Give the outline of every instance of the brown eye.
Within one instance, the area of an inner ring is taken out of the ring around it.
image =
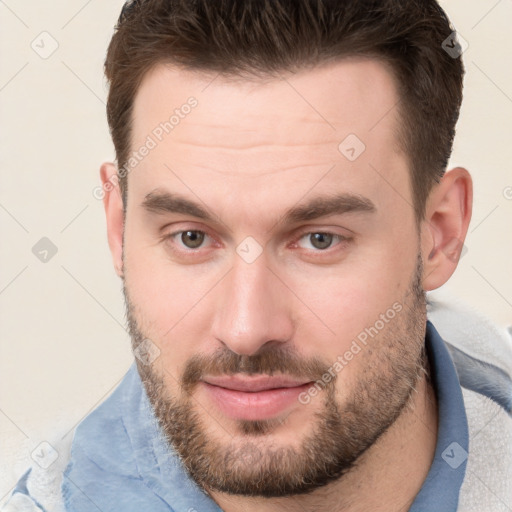
[[[200,231],[195,231],[189,230],[181,232],[181,241],[185,247],[192,249],[197,248],[201,246],[203,242],[206,234]]]
[[[353,238],[328,231],[309,231],[302,234],[299,238],[294,240],[292,248],[299,248],[302,250],[298,253],[301,258],[315,262],[328,263],[328,260],[332,262],[335,260],[337,261],[347,253]]]
[[[321,251],[330,248],[333,244],[333,240],[336,239],[343,240],[344,237],[330,233],[324,232],[312,232],[304,234],[301,238],[302,244],[298,244],[303,248],[308,249],[316,249]]]
[[[330,247],[332,243],[333,239],[333,235],[328,233],[313,233],[309,234],[311,245],[317,249],[326,249]]]

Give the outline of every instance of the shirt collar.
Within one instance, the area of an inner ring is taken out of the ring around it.
[[[426,479],[415,499],[409,512],[452,512],[457,510],[460,490],[465,475],[469,445],[469,439],[467,418],[461,388],[455,367],[447,347],[432,323],[428,320],[425,342],[430,365],[431,380],[437,397],[438,413],[438,437],[433,461]]]

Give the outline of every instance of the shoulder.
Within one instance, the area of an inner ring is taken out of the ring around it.
[[[502,408],[507,415],[512,415],[512,337],[507,329],[497,326],[488,318],[456,299],[448,297],[444,294],[429,294],[427,312],[429,320],[433,323],[446,345],[453,361],[463,390],[474,392],[493,401]]]
[[[66,472],[73,457],[78,450],[82,458],[92,461],[96,464],[103,464],[106,470],[114,471],[117,469],[111,466],[120,459],[111,456],[112,452],[130,454],[131,450],[126,434],[123,422],[123,416],[130,405],[130,392],[135,380],[135,367],[132,366],[110,396],[87,416],[79,425],[62,440],[44,448],[59,455],[49,464],[39,465],[36,461],[25,471],[18,481],[6,503],[0,508],[0,512],[63,512],[65,509],[63,501],[62,488]],[[92,442],[96,440],[101,441],[103,438],[109,442]]]
[[[478,393],[494,401],[502,407],[506,413],[512,414],[512,338],[506,328],[499,327],[479,312],[466,305],[458,299],[439,293],[430,293],[428,297],[428,318],[434,325],[445,342],[454,363],[459,379],[462,388]]]
[[[505,328],[497,325],[484,315],[459,299],[449,295],[445,292],[436,291],[428,293],[427,315],[446,343],[451,353],[465,354],[475,362],[480,361],[498,368],[510,376],[512,372],[512,337],[509,331]],[[468,358],[463,361],[456,357],[454,361],[457,367],[463,364],[471,364]]]
[[[86,417],[75,429],[71,455],[74,460],[80,459],[93,461],[96,466],[106,471],[115,473],[120,460],[118,454],[122,452],[125,456],[123,460],[126,464],[132,451],[131,443],[127,432],[125,423],[129,417],[133,415],[133,409],[137,409],[140,398],[140,389],[136,367],[134,363],[127,372],[120,383],[110,395]]]
[[[59,455],[51,464],[44,463],[40,465],[36,462],[24,472],[18,481],[6,503],[0,508],[0,512],[65,512],[61,494],[61,487],[64,471],[70,459],[72,437],[72,433],[58,443],[54,442],[51,446],[41,448],[41,450],[52,450]]]
[[[461,488],[458,511],[463,512],[479,512],[483,510],[494,512],[509,510],[512,505],[512,350],[512,339],[507,329],[498,326],[483,315],[458,300],[445,294],[429,294],[428,316],[445,342],[454,363],[461,387],[466,411],[469,435],[469,449],[466,474]]]

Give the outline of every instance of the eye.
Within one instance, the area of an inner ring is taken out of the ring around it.
[[[187,230],[183,231],[180,231],[172,234],[167,237],[174,240],[178,239],[185,248],[189,249],[197,249],[202,245],[204,241],[207,236],[204,232],[196,230]]]
[[[305,234],[298,240],[298,245],[303,248],[309,249],[313,248],[321,251],[329,248],[333,245],[333,241],[337,240],[340,242],[346,240],[346,237],[343,236],[325,232],[314,232]],[[304,246],[301,242],[302,240],[306,240],[306,244]]]
[[[311,250],[315,252],[325,252],[332,247],[349,240],[347,237],[337,234],[326,232],[309,232],[304,234],[297,240],[296,245],[304,249]],[[212,238],[208,234],[200,230],[180,230],[165,236],[164,239],[171,243],[176,251],[189,252],[199,249],[204,246],[208,239]]]

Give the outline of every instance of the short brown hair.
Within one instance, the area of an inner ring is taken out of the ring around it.
[[[453,58],[442,46],[453,31],[447,16],[435,0],[135,0],[125,4],[108,49],[105,64],[105,73],[110,85],[107,106],[107,115],[119,169],[125,166],[130,151],[133,103],[138,87],[147,72],[159,63],[171,63],[190,70],[220,73],[227,77],[273,77],[284,71],[294,72],[351,56],[363,56],[379,59],[391,65],[398,88],[400,101],[397,107],[400,119],[399,142],[409,161],[416,219],[423,219],[426,200],[432,187],[444,175],[452,149],[453,140],[461,103],[464,68],[460,57]],[[126,208],[127,175],[118,177]]]

